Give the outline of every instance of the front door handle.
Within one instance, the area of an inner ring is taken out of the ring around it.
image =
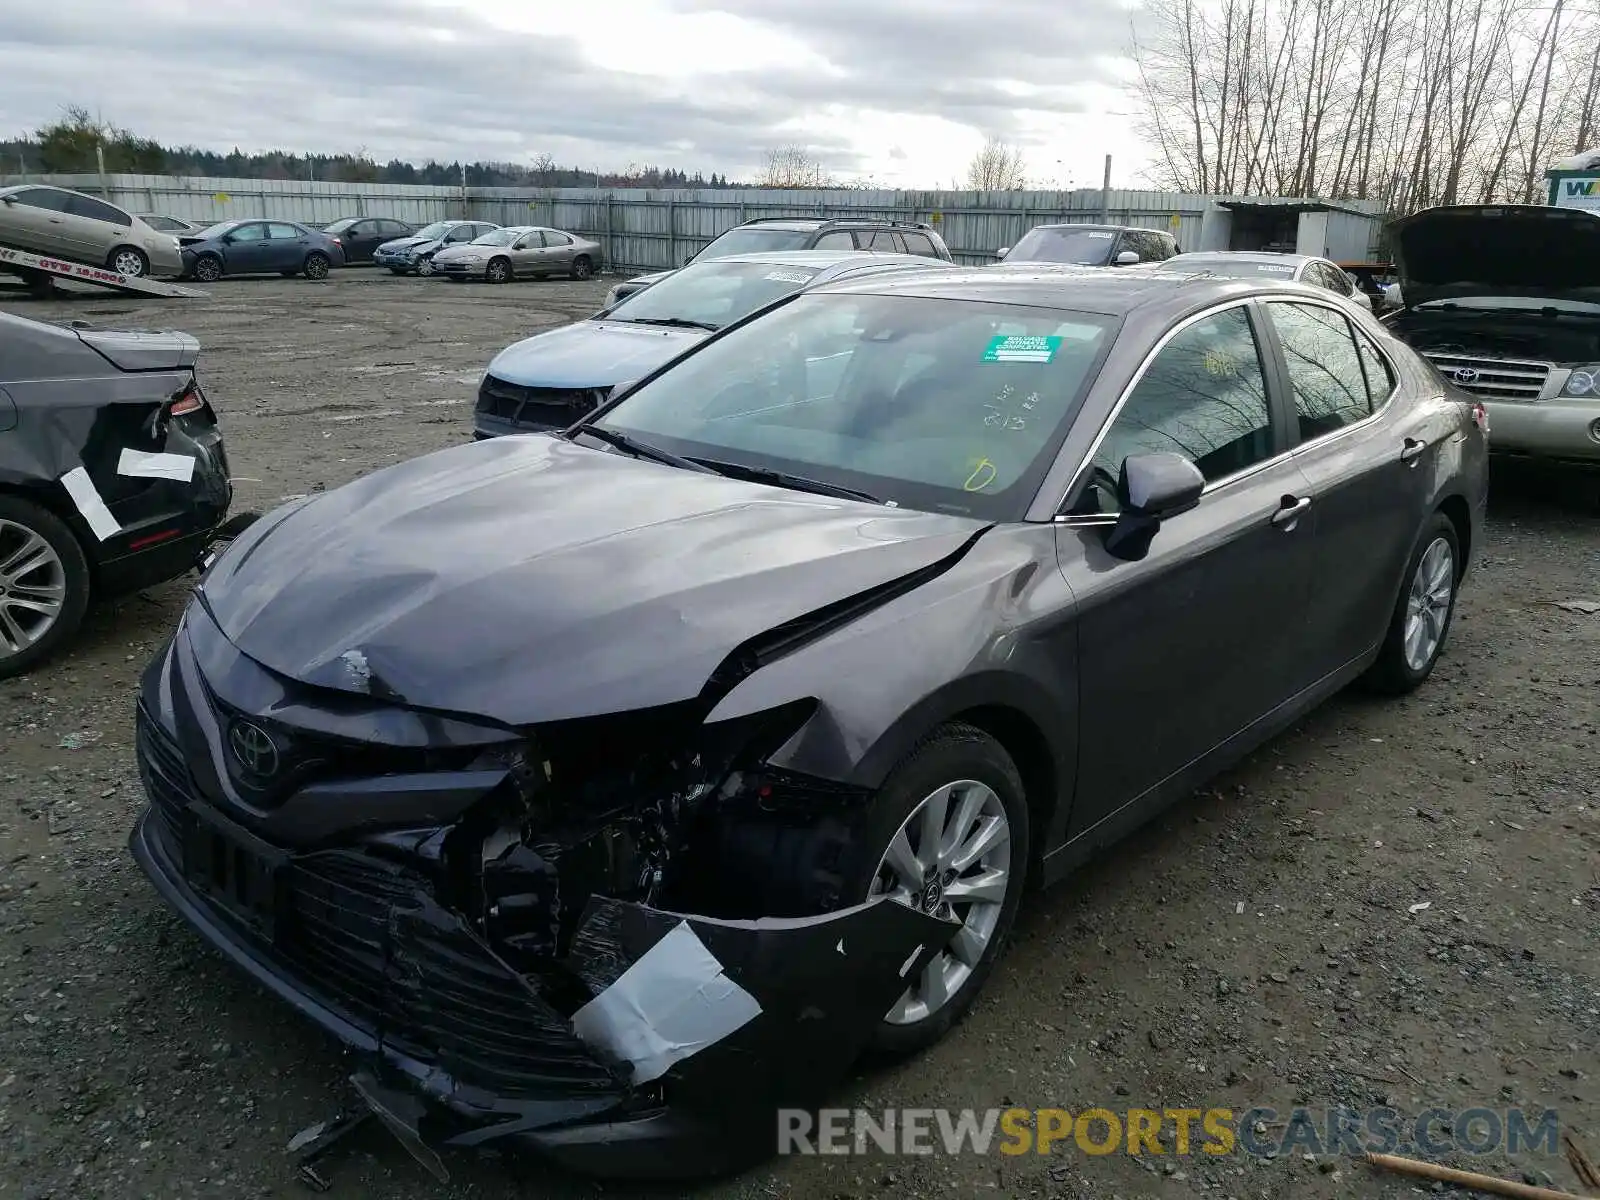
[[[1273,514],[1271,521],[1274,526],[1289,531],[1293,529],[1299,519],[1312,504],[1312,499],[1308,497],[1295,498],[1286,496],[1281,507]]]
[[[1400,460],[1404,463],[1414,466],[1417,460],[1429,444],[1424,440],[1407,437],[1404,442],[1400,455]]]

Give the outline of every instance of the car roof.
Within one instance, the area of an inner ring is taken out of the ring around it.
[[[1231,261],[1302,265],[1314,261],[1327,261],[1320,256],[1264,251],[1194,251],[1182,253],[1166,260],[1165,264],[1203,259],[1211,260],[1220,259]]]
[[[780,250],[749,252],[703,260],[682,269],[721,263],[758,263],[787,264],[825,268],[847,261],[900,261],[943,262],[925,257],[896,253],[879,253],[855,250],[813,250]]]
[[[1149,307],[1175,311],[1197,309],[1232,299],[1271,293],[1326,297],[1327,290],[1286,280],[1241,279],[1198,273],[1140,271],[1134,268],[1077,272],[1016,270],[1003,272],[984,267],[961,267],[923,272],[897,272],[829,283],[812,290],[830,293],[878,294],[1021,305],[1086,312],[1121,317],[1136,309]]]
[[[1166,231],[1138,226],[1104,223],[1055,222],[1031,226],[1026,232],[1031,232],[1038,229],[1049,230],[1059,230],[1130,231],[1160,234],[1170,236]]]

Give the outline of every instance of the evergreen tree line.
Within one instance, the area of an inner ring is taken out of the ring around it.
[[[529,165],[505,162],[442,163],[431,159],[421,165],[396,159],[380,164],[362,150],[346,154],[307,154],[278,150],[249,154],[236,148],[225,154],[192,146],[172,147],[94,118],[85,108],[73,106],[58,121],[24,137],[0,141],[0,175],[93,173],[98,170],[97,148],[108,173],[120,173],[256,179],[461,186],[463,178],[470,187],[604,187],[723,188],[748,186],[720,174],[650,166],[607,172],[560,166],[549,155],[540,155]]]

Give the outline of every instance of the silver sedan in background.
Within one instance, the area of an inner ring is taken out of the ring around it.
[[[491,283],[503,283],[515,278],[533,278],[563,275],[578,280],[590,278],[603,264],[602,248],[595,242],[567,232],[544,227],[517,226],[497,229],[463,245],[446,246],[433,257],[436,272],[454,280],[482,279]]]

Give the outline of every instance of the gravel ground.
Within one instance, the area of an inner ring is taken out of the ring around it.
[[[1389,1104],[1411,1117],[1429,1107],[1553,1107],[1595,1156],[1600,1147],[1600,618],[1556,607],[1569,598],[1600,599],[1600,507],[1592,478],[1499,470],[1489,528],[1444,660],[1422,691],[1396,703],[1341,696],[1116,851],[1026,907],[1014,944],[968,1022],[930,1054],[872,1070],[838,1089],[839,1106],[1274,1107]],[[290,1136],[338,1108],[349,1066],[328,1043],[207,950],[160,902],[129,859],[124,840],[141,801],[132,758],[131,709],[138,675],[180,612],[188,586],[180,580],[94,613],[74,651],[0,693],[0,1195],[31,1197],[305,1196],[282,1154]],[[188,329],[202,339],[202,377],[223,421],[242,508],[260,508],[468,438],[471,391],[491,352],[521,335],[593,312],[602,282],[461,287],[352,269],[323,284],[276,280],[221,283],[208,301],[138,302],[95,294],[42,303],[0,287],[0,306],[36,318]],[[1429,1189],[1346,1160],[1089,1156],[1070,1148],[1049,1156],[791,1158],[698,1191],[706,1197],[981,1196],[1395,1197]],[[320,1163],[336,1197],[472,1197],[630,1195],[529,1164],[466,1156],[451,1161],[452,1184],[436,1185],[382,1130],[370,1125]],[[1491,1154],[1457,1164],[1579,1190],[1561,1156]]]

